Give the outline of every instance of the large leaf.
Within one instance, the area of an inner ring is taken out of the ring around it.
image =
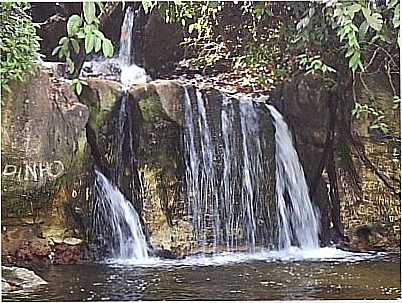
[[[83,8],[85,21],[89,24],[90,24],[94,21],[95,17],[96,8],[94,2],[84,2],[83,4]]]
[[[72,15],[68,20],[67,25],[67,32],[70,37],[76,34],[82,24],[82,21],[80,16],[76,15]]]
[[[93,50],[95,42],[95,36],[91,33],[90,33],[86,35],[85,40],[85,48],[86,54],[88,54]]]
[[[102,45],[102,50],[105,57],[112,57],[114,52],[114,48],[112,42],[108,39],[104,39]]]
[[[353,16],[354,16],[355,13],[359,12],[362,8],[362,6],[361,5],[357,3],[347,7],[347,9],[350,15]]]
[[[367,17],[366,20],[371,28],[372,28],[377,31],[380,31],[383,25],[383,22],[382,15],[378,13],[373,13],[372,15]]]

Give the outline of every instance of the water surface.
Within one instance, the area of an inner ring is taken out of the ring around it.
[[[395,255],[359,255],[335,252],[331,249],[322,249],[310,252],[294,251],[286,254],[278,253],[262,253],[251,256],[244,254],[223,254],[212,258],[205,257],[191,258],[180,261],[166,261],[151,259],[141,265],[125,261],[103,264],[52,266],[36,270],[49,284],[12,293],[3,293],[3,301],[65,301],[140,300],[269,300],[346,299],[397,299],[401,296],[400,277],[400,257]]]

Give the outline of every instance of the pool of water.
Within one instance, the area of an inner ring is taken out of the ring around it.
[[[254,254],[241,254],[225,253],[212,257],[194,257],[181,260],[168,260],[152,259],[139,261],[121,260],[114,260],[101,264],[54,266],[35,269],[36,273],[48,281],[47,285],[2,294],[3,301],[77,301],[128,300],[287,300],[320,299],[396,299],[401,297],[400,255],[382,254],[352,254],[333,249],[324,248],[310,251],[291,250],[286,252],[262,252]]]

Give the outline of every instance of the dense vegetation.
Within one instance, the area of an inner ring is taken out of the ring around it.
[[[38,59],[39,43],[39,39],[36,33],[36,27],[33,23],[31,17],[28,12],[30,4],[22,2],[9,2],[0,4],[1,24],[0,30],[1,70],[1,88],[3,92],[9,92],[8,82],[12,80],[22,81],[32,69],[34,62]]]
[[[145,15],[158,14],[168,23],[175,23],[184,36],[181,46],[184,50],[185,60],[181,63],[184,69],[194,69],[207,76],[218,76],[219,81],[235,84],[236,88],[246,92],[267,93],[279,82],[302,72],[322,78],[329,87],[344,86],[339,89],[353,89],[357,80],[363,81],[364,75],[379,72],[386,74],[394,93],[395,110],[399,108],[399,73],[400,5],[398,0],[369,0],[347,1],[328,0],[321,2],[259,2],[177,1],[141,1]],[[1,48],[1,87],[6,90],[9,80],[22,80],[36,59],[39,45],[35,27],[28,12],[29,3],[2,3],[2,25],[0,30]],[[60,39],[59,44],[54,50],[54,54],[66,61],[69,70],[76,78],[87,54],[100,52],[107,57],[113,56],[113,45],[101,30],[105,6],[97,2],[84,2],[81,13],[69,15],[67,26],[67,36]],[[372,116],[372,127],[388,133],[388,126],[382,121],[383,113],[373,104],[360,104],[355,101],[353,113],[357,118],[363,113]],[[81,82],[73,80],[77,92],[81,92]],[[120,5],[117,9],[124,9],[126,5]]]
[[[315,75],[324,79],[329,86],[343,86],[338,89],[353,88],[357,79],[362,80],[365,74],[378,72],[386,74],[394,93],[395,110],[399,105],[399,74],[400,4],[397,0],[377,1],[342,1],[333,0],[320,2],[197,2],[164,2],[142,1],[146,13],[157,12],[169,23],[175,23],[185,31],[183,45],[186,49],[187,66],[193,66],[207,74],[212,71],[231,72],[234,79],[241,78],[238,82],[243,89],[249,87],[250,92],[269,90],[276,83],[301,72]],[[384,115],[374,104],[362,105],[356,102],[353,114],[358,118],[363,112],[372,116],[371,128],[381,130],[384,134],[389,131],[388,126],[382,120]]]

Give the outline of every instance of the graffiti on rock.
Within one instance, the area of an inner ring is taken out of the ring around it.
[[[10,164],[5,165],[2,171],[2,178],[9,179],[17,181],[32,181],[36,182],[44,180],[42,179],[54,180],[63,175],[65,169],[62,161],[57,160],[50,162],[46,162],[26,163],[21,166]]]

